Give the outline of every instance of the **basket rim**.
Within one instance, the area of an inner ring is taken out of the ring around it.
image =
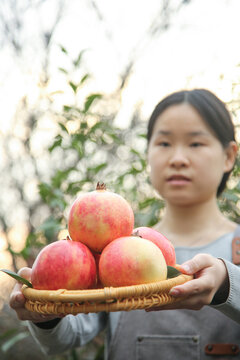
[[[81,290],[68,290],[64,289],[52,290],[40,290],[28,287],[27,285],[23,285],[22,290],[23,294],[27,299],[37,301],[64,302],[99,301],[103,301],[113,299],[119,299],[135,297],[142,297],[152,295],[152,294],[169,292],[172,287],[182,284],[192,279],[193,277],[185,274],[181,274],[175,277],[157,282],[137,285],[126,286],[122,287],[107,287],[95,289]]]

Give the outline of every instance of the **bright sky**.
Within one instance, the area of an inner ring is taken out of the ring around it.
[[[88,68],[94,75],[94,79],[91,83],[90,90],[111,93],[117,86],[120,74],[128,63],[129,58],[136,50],[136,60],[131,77],[122,97],[122,106],[117,121],[121,125],[127,124],[137,103],[141,103],[143,116],[148,117],[156,103],[167,93],[186,87],[206,87],[213,91],[225,101],[232,100],[232,82],[240,82],[240,70],[237,66],[240,62],[240,51],[239,44],[240,24],[239,20],[240,6],[240,0],[193,0],[189,5],[182,7],[178,14],[171,17],[171,26],[169,30],[151,40],[146,41],[146,32],[154,16],[156,17],[160,8],[159,0],[144,1],[134,0],[123,0],[119,1],[103,0],[96,2],[103,17],[103,21],[98,20],[88,1],[73,0],[66,3],[63,19],[59,24],[53,40],[51,59],[52,82],[51,89],[58,90],[61,85],[61,80],[56,70],[59,66],[63,66],[64,60],[59,51],[57,44],[63,44],[75,57],[81,49],[88,48],[85,58]],[[26,45],[23,62],[28,65],[27,71],[23,72],[20,66],[21,61],[15,59],[7,48],[0,52],[0,98],[2,99],[0,124],[3,134],[10,130],[12,117],[16,109],[16,105],[21,97],[27,93],[33,105],[38,93],[38,89],[36,85],[38,80],[38,46],[36,42],[33,50]],[[49,28],[54,16],[56,0],[46,2],[37,15],[30,12],[26,15],[25,26],[28,41],[37,38],[37,22],[45,30]],[[178,4],[180,0],[172,0],[172,4]]]

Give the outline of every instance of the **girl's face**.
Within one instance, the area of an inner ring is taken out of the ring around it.
[[[221,181],[224,172],[231,170],[233,163],[229,160],[228,151],[224,149],[220,142],[196,110],[190,105],[186,103],[169,106],[158,118],[155,123],[148,151],[148,159],[151,171],[150,178],[154,187],[165,200],[169,203],[182,206],[187,206],[192,205],[206,201],[216,197],[217,189]]]

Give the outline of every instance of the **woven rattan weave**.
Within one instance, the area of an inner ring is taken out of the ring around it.
[[[156,306],[160,306],[178,301],[175,298],[169,295],[169,291],[173,287],[184,283],[193,277],[181,274],[177,277],[158,282],[140,285],[121,287],[107,287],[99,289],[81,290],[66,290],[62,289],[53,291],[47,290],[36,290],[23,285],[22,291],[27,300],[25,306],[28,310],[44,314],[50,314],[61,315],[96,312],[104,311],[108,312],[119,311],[128,311],[138,309],[145,309]]]

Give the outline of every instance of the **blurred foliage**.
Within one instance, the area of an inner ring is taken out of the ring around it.
[[[237,148],[239,148],[238,152],[238,156],[236,162],[232,175],[229,182],[229,186],[227,188],[222,194],[219,200],[219,205],[221,210],[232,220],[238,223],[240,223],[240,153],[240,147]]]
[[[115,99],[116,94],[111,98],[98,93],[85,95],[83,89],[84,85],[89,79],[91,75],[84,73],[79,75],[79,81],[73,81],[71,77],[76,79],[75,73],[79,73],[82,51],[76,60],[72,61],[72,66],[71,70],[63,68],[59,70],[65,74],[67,82],[73,93],[73,104],[64,104],[60,114],[54,114],[58,119],[58,132],[48,150],[49,154],[58,160],[56,165],[49,169],[49,181],[40,181],[38,187],[41,200],[48,208],[48,216],[34,232],[29,233],[25,246],[21,253],[24,258],[29,257],[29,249],[33,246],[42,246],[57,239],[60,230],[67,229],[67,220],[69,208],[79,192],[85,192],[94,190],[98,181],[102,181],[107,184],[107,189],[121,194],[131,205],[135,211],[136,226],[143,225],[152,226],[157,221],[160,211],[163,207],[163,202],[157,198],[149,182],[147,170],[146,151],[146,123],[140,120],[137,111],[128,129],[120,128],[114,125],[114,119],[116,115],[116,110],[111,104]],[[63,52],[68,56],[67,50],[62,48]]]

